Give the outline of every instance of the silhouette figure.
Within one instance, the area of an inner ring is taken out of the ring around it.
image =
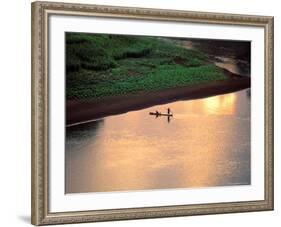
[[[171,111],[170,112],[170,108],[169,109],[168,107],[167,112],[169,115]]]

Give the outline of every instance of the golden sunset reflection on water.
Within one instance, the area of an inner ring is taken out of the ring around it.
[[[108,117],[94,123],[68,128],[66,138],[66,193],[141,190],[179,188],[207,187],[250,184],[250,98],[244,90],[239,92],[195,100],[174,102],[124,114]],[[174,117],[168,122],[167,118],[150,116],[148,112],[158,110],[164,113],[168,107],[173,111]]]
[[[234,110],[235,112],[235,107],[236,95],[232,93],[229,94],[225,96],[215,96],[207,98],[202,100],[203,104],[204,104],[203,107],[206,113],[213,114],[233,114]]]

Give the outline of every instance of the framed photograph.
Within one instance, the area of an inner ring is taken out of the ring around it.
[[[33,2],[32,7],[32,224],[40,225],[181,216],[273,210],[273,16],[238,15],[219,13],[197,12],[45,2]]]

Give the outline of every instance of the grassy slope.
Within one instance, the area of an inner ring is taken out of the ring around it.
[[[66,68],[67,74],[66,78],[67,94],[67,99],[98,98],[117,95],[159,90],[167,88],[196,84],[209,81],[226,79],[223,72],[217,67],[207,62],[206,58],[203,53],[192,50],[188,50],[175,45],[172,41],[163,39],[148,37],[140,37],[109,35],[98,35],[67,33],[66,38]]]

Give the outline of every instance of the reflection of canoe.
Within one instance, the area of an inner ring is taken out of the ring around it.
[[[167,114],[158,112],[160,113],[153,112],[148,113],[151,115],[160,116],[166,116],[171,117],[174,115],[172,114]]]

